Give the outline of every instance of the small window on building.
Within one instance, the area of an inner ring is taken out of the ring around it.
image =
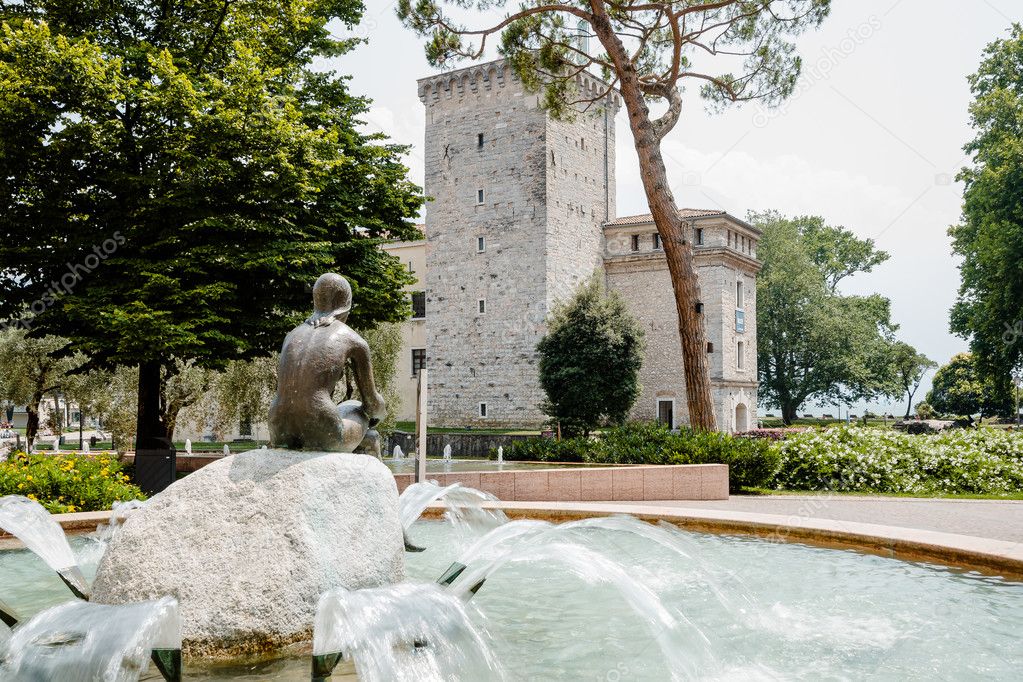
[[[584,150],[585,150],[585,140],[586,139],[582,138],[580,140],[580,148]]]
[[[739,278],[736,282],[736,309],[744,309],[744,282]]]
[[[745,364],[744,352],[745,350],[745,343],[742,341],[738,341],[736,347],[736,368],[740,371],[744,370]]]
[[[658,399],[657,403],[658,413],[658,423],[665,426],[669,429],[674,429],[674,400],[668,399]]]
[[[661,250],[661,241],[659,233],[653,233],[653,250]]]
[[[413,319],[422,319],[426,317],[426,296],[425,291],[420,291],[411,293],[411,299],[413,315],[412,314]]]
[[[727,233],[727,246],[730,247],[732,246],[732,232],[729,230]]]
[[[477,205],[483,205],[485,200],[485,192],[482,188],[477,190],[476,200]]]
[[[479,405],[479,415],[481,418],[485,418],[488,416],[487,411],[487,403],[481,402]]]
[[[408,261],[407,266],[409,272],[413,272],[414,270],[413,265],[413,261],[409,260],[411,261]]]
[[[640,235],[632,235],[631,240],[631,251],[636,252],[640,250]]]
[[[477,253],[481,253],[485,252],[486,244],[484,236],[477,236]]]
[[[426,367],[426,349],[418,348],[411,349],[411,372],[413,377],[419,376],[421,370]]]
[[[704,245],[704,233],[703,228],[695,228],[694,233],[694,243],[697,245]]]
[[[484,144],[484,135],[483,133],[479,133],[477,137],[477,144],[478,148],[483,148]]]
[[[478,299],[478,314],[486,314],[486,299]]]
[[[711,355],[714,351],[714,346],[713,342],[707,342],[707,353]]]

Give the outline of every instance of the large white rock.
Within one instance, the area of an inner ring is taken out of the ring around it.
[[[319,595],[335,587],[361,588],[394,583],[404,579],[404,544],[398,512],[398,494],[392,472],[377,459],[364,455],[268,450],[255,450],[224,458],[178,481],[133,513],[114,537],[99,566],[92,592],[92,601],[116,604],[172,595],[180,601],[186,655],[231,656],[271,651],[310,638]]]

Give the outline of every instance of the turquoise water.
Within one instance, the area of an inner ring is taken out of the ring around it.
[[[679,645],[693,663],[698,680],[776,679],[992,680],[1017,679],[1023,667],[1023,584],[987,576],[857,553],[737,537],[677,532],[676,539],[690,557],[627,533],[595,529],[558,539],[560,549],[570,540],[615,560],[659,597],[666,608],[686,623]],[[513,680],[667,680],[667,668],[648,621],[628,607],[620,594],[606,584],[587,584],[556,561],[557,547],[544,559],[507,565],[493,573],[471,603],[480,628],[489,632],[493,647]],[[27,615],[67,598],[68,592],[37,558],[25,551],[0,551],[0,588],[9,603]],[[471,531],[436,521],[419,521],[410,532],[413,541],[428,548],[424,553],[407,555],[411,580],[434,581],[458,554],[476,540]],[[189,672],[185,679],[308,680],[308,659],[295,659],[235,668]],[[90,578],[98,554],[89,541],[79,537],[71,541]],[[449,680],[463,679],[453,670]]]

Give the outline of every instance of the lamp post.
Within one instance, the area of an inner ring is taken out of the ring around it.
[[[1021,386],[1023,386],[1023,367],[1018,367],[1013,371],[1012,376],[1014,384],[1015,412],[1015,421],[1017,429],[1020,427],[1020,394]]]

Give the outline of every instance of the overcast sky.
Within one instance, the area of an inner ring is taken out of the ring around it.
[[[873,272],[846,280],[841,287],[845,293],[881,293],[890,297],[899,337],[942,364],[967,344],[948,332],[948,312],[960,281],[946,229],[959,220],[962,186],[953,179],[966,160],[961,147],[971,138],[967,108],[971,98],[965,76],[976,70],[985,44],[1006,34],[1011,23],[1023,21],[1023,3],[1014,0],[834,0],[832,12],[819,30],[800,37],[797,44],[804,61],[803,75],[793,97],[773,111],[751,104],[710,115],[696,97],[689,98],[681,121],[662,146],[675,196],[681,206],[723,209],[741,218],[750,210],[775,209],[787,215],[816,214],[861,236],[873,238],[892,258]],[[358,32],[370,41],[333,65],[342,73],[353,74],[352,90],[374,100],[366,125],[414,147],[407,160],[413,180],[422,184],[423,108],[416,94],[416,79],[431,73],[418,38],[400,26],[390,0],[367,0],[367,12]],[[618,115],[617,203],[619,215],[647,212],[625,115]]]

